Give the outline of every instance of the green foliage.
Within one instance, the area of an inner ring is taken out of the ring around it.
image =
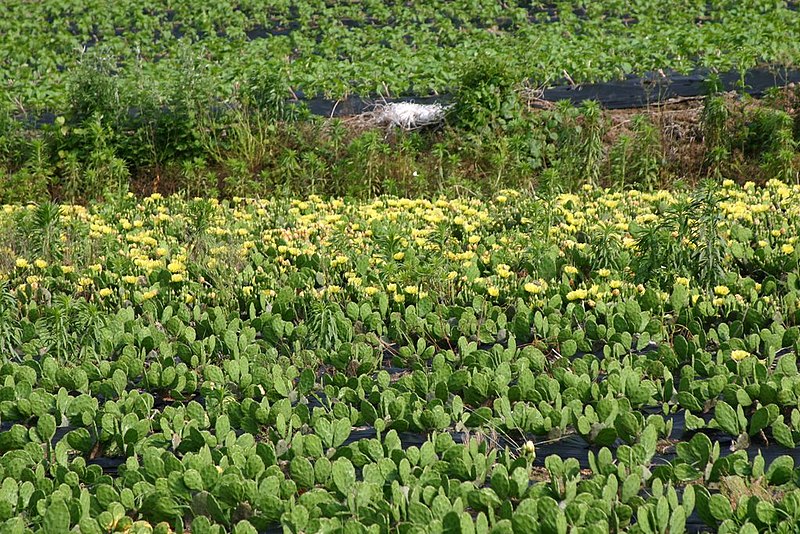
[[[627,188],[647,189],[655,187],[658,183],[663,163],[662,148],[659,130],[652,123],[647,115],[637,115],[633,120],[630,134],[622,134],[609,151],[609,171],[611,183],[623,190]]]
[[[775,112],[769,123],[769,136],[766,149],[762,157],[763,165],[766,175],[772,178],[789,183],[800,183],[800,173],[797,160],[797,144],[793,135],[793,122],[791,116],[784,112]]]
[[[252,68],[247,73],[241,85],[239,99],[242,105],[252,111],[259,113],[272,120],[279,121],[294,121],[302,115],[302,111],[298,106],[288,103],[291,89],[288,82],[283,73],[274,72],[260,68]]]
[[[730,135],[728,129],[729,112],[724,97],[716,94],[710,94],[705,101],[701,117],[702,132],[705,149],[705,165],[709,173],[716,177],[720,176],[723,163],[730,157]]]
[[[642,227],[635,225],[631,230],[636,242],[637,253],[632,262],[637,281],[656,280],[663,287],[670,287],[675,278],[691,276],[708,289],[720,283],[724,275],[725,242],[719,231],[722,215],[718,205],[719,199],[716,185],[709,181],[689,199],[669,207],[657,223]]]
[[[128,191],[129,170],[126,162],[119,158],[115,146],[115,132],[105,124],[101,113],[97,112],[78,127],[73,129],[69,135],[69,140],[63,138],[56,142],[62,147],[57,154],[65,156],[58,164],[65,172],[60,184],[62,196],[72,200],[81,199],[98,199],[110,194],[119,194]],[[82,149],[70,152],[69,144],[77,143]],[[67,144],[61,146],[61,141]]]
[[[457,90],[454,96],[455,104],[450,114],[455,124],[468,131],[480,131],[502,127],[520,114],[520,108],[516,88],[519,78],[507,62],[486,54],[481,54],[466,65],[460,77]]]
[[[165,8],[152,0],[140,0],[136,8],[103,0],[76,11],[68,3],[3,2],[0,33],[11,36],[0,45],[5,61],[0,70],[6,82],[0,90],[0,201],[40,201],[48,198],[89,201],[122,191],[212,193],[222,196],[268,196],[277,193],[350,195],[443,193],[485,195],[505,187],[532,189],[541,170],[558,164],[568,190],[586,181],[596,185],[648,187],[661,178],[682,177],[686,169],[659,165],[658,133],[641,122],[611,150],[601,142],[607,129],[601,111],[590,102],[577,115],[565,110],[530,115],[522,103],[559,79],[576,84],[665,69],[687,72],[702,66],[713,72],[740,71],[765,63],[779,69],[797,63],[798,12],[789,6],[711,5],[695,0],[655,10],[636,4],[622,9],[616,0],[604,0],[546,17],[536,3],[491,5],[461,0],[454,4],[426,1],[412,5],[374,2],[362,9],[348,3],[281,2],[263,7],[259,1],[235,7],[214,0],[208,10],[196,10],[184,0]],[[424,132],[419,143],[353,128],[349,131],[309,118],[306,110],[292,100],[322,96],[334,100],[357,94],[365,98],[452,94],[454,106],[448,118],[456,128]],[[705,171],[715,177],[750,176],[755,169],[737,157],[735,140],[741,130],[736,111],[727,109],[718,78],[711,81],[702,121]],[[790,129],[784,119],[764,151],[747,157],[759,163],[765,177],[796,181],[798,116]],[[56,124],[41,128],[36,121],[56,113]],[[754,19],[769,30],[753,38]],[[798,109],[788,101],[784,110]],[[664,150],[671,157],[682,151]]]
[[[188,200],[177,197],[120,198],[87,206],[7,206],[0,227],[2,285],[0,295],[0,519],[3,530],[54,532],[232,532],[419,529],[436,532],[452,529],[511,531],[594,529],[631,532],[682,531],[693,513],[718,531],[791,530],[800,518],[795,461],[779,452],[770,463],[746,450],[800,443],[800,412],[797,408],[800,275],[793,236],[786,229],[796,226],[795,187],[773,182],[765,187],[708,184],[693,192],[616,192],[594,187],[563,195],[558,174],[549,167],[538,197],[506,189],[489,202],[466,198],[427,201],[383,196],[373,200],[276,199]],[[577,439],[589,447],[585,466],[568,452]],[[678,416],[688,434],[672,430]]]
[[[118,57],[112,68],[128,81],[140,78],[145,85],[158,84],[173,73],[182,47],[206,55],[215,66],[209,74],[218,96],[224,101],[234,90],[232,80],[242,81],[245,72],[285,73],[290,85],[308,95],[324,94],[336,99],[351,94],[382,95],[444,93],[458,82],[460,67],[482,54],[519,65],[522,78],[545,84],[565,76],[576,83],[619,78],[631,73],[655,72],[659,69],[687,72],[698,66],[717,71],[743,71],[757,64],[775,64],[783,67],[797,64],[798,14],[788,5],[710,5],[696,0],[666,5],[657,11],[644,4],[622,5],[614,0],[601,0],[577,9],[567,6],[555,17],[536,3],[491,4],[463,1],[454,4],[426,1],[404,4],[373,2],[368,5],[253,2],[235,6],[216,1],[200,12],[187,0],[171,3],[168,9],[153,0],[140,0],[136,9],[103,0],[76,11],[69,3],[32,4],[23,0],[9,0],[3,4],[1,33],[14,37],[3,43],[2,54],[7,59],[0,73],[26,108],[58,108],[65,100],[65,81],[86,60],[75,50],[105,48]],[[754,20],[771,31],[757,33]]]
[[[578,109],[568,101],[558,102],[555,114],[558,125],[556,129],[558,152],[558,159],[556,166],[568,189],[575,190],[581,183],[599,184],[600,178],[601,166],[605,159],[605,147],[602,140],[606,129],[602,109],[597,101],[584,101]]]
[[[31,252],[48,262],[59,261],[64,257],[61,248],[61,206],[48,201],[40,204],[35,207],[27,218],[20,222],[23,227],[23,233],[27,236]]]
[[[581,107],[582,123],[578,132],[580,140],[576,148],[580,155],[582,171],[580,179],[591,184],[598,184],[600,176],[600,166],[604,156],[602,138],[604,129],[602,113],[599,102],[588,100],[582,103]]]
[[[11,183],[10,177],[21,169],[27,160],[31,157],[30,148],[36,146],[25,137],[25,129],[20,121],[16,120],[10,105],[10,97],[5,90],[0,88],[0,202],[25,198]]]
[[[118,67],[109,49],[101,49],[84,53],[67,83],[67,99],[70,104],[69,120],[71,124],[77,125],[86,123],[98,115],[104,117],[112,123],[118,122],[127,111],[126,107],[128,103],[122,94],[123,90],[118,74]]]
[[[19,159],[10,161],[6,160],[0,167],[0,201],[4,202],[41,201],[48,199],[50,182],[53,175],[53,169],[50,161],[48,146],[42,138],[34,138],[17,152]]]

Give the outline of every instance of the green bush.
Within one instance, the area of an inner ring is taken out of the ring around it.
[[[49,198],[49,186],[54,170],[51,165],[46,143],[41,139],[35,139],[26,144],[25,161],[18,167],[16,163],[10,166],[0,166],[0,203],[22,202],[43,200]]]
[[[11,101],[10,97],[0,88],[0,177],[0,184],[4,184],[9,187],[10,176],[20,170],[30,158],[31,141],[26,137],[26,132],[22,123],[13,117],[11,107],[7,103]],[[2,200],[2,195],[3,187],[0,191],[0,200]]]
[[[287,121],[293,121],[308,115],[301,106],[292,104],[288,100],[291,95],[291,89],[286,76],[282,73],[264,69],[260,64],[258,67],[249,69],[245,74],[241,83],[238,98],[239,103],[250,112],[258,113],[272,120]]]
[[[218,105],[212,97],[213,92],[209,80],[209,66],[194,53],[182,49],[178,55],[175,74],[159,84],[145,84],[142,77],[135,76],[125,81],[118,75],[117,60],[113,54],[101,48],[84,56],[78,68],[72,73],[68,86],[68,108],[64,115],[64,121],[53,137],[53,153],[68,161],[59,165],[63,172],[76,167],[90,174],[111,161],[116,176],[126,174],[121,167],[127,168],[127,174],[150,173],[157,176],[169,162],[196,158],[202,155],[204,147],[201,141],[202,127],[216,118]],[[82,188],[94,192],[97,188],[93,183]],[[103,141],[94,145],[90,138]]]
[[[452,113],[454,125],[472,132],[505,125],[519,115],[520,107],[516,87],[520,78],[507,62],[486,54],[481,54],[462,71],[455,96],[455,103]]]

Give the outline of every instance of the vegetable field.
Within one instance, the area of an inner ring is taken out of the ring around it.
[[[0,516],[2,532],[188,532],[461,532],[465,533],[668,532],[703,529],[724,532],[794,532],[800,516],[796,444],[800,441],[799,304],[799,188],[773,180],[763,186],[707,183],[692,193],[664,191],[616,193],[587,185],[577,193],[524,195],[505,189],[489,200],[377,198],[373,201],[209,199],[150,196],[83,206],[4,205],[0,219],[0,421]]]
[[[77,1],[71,0],[27,1],[7,0],[0,5],[0,87],[24,108],[64,109],[71,75],[90,57],[98,55],[110,61],[108,67],[139,90],[162,94],[173,91],[172,85],[205,84],[214,95],[224,99],[253,72],[282,72],[298,95],[340,97],[347,95],[424,95],[446,91],[458,82],[458,71],[482,52],[502,61],[536,86],[563,80],[582,83],[665,69],[687,72],[696,67],[743,71],[762,63],[791,68],[800,58],[800,15],[796,3],[771,0],[687,0],[662,2],[606,0],[557,2],[473,0],[396,2],[362,1],[341,2],[323,1],[211,0],[200,4],[186,0]]]
[[[0,15],[0,534],[362,534],[795,533],[800,523],[800,243],[800,12],[796,0],[388,1],[270,0],[2,0]]]
[[[120,193],[270,198],[278,191],[286,197],[344,197],[493,196],[500,189],[528,190],[535,184],[554,181],[569,191],[587,181],[596,186],[663,188],[681,179],[693,184],[708,176],[760,183],[773,179],[798,182],[800,130],[800,13],[797,2],[772,0],[566,1],[427,0],[410,2],[348,1],[182,0],[47,0],[4,0],[0,8],[0,203],[57,201],[80,204]],[[374,115],[388,99],[442,104],[442,120],[411,131],[381,128]],[[639,109],[639,119],[600,108]]]

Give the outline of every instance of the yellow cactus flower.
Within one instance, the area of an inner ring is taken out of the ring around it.
[[[535,295],[535,294],[539,294],[541,292],[542,288],[541,286],[532,282],[528,282],[524,284],[523,289],[528,293]]]
[[[158,290],[153,289],[155,290],[150,290],[146,292],[142,295],[143,300],[148,300],[152,299],[158,295]]]
[[[739,362],[745,359],[751,355],[750,353],[744,350],[733,350],[731,353],[731,357],[734,361]]]
[[[567,300],[571,301],[582,300],[586,299],[588,295],[588,291],[585,289],[574,290],[569,292],[566,296]]]

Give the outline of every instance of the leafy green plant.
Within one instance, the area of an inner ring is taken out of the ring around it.
[[[797,143],[792,132],[793,124],[791,116],[784,112],[775,112],[766,151],[763,155],[763,167],[766,173],[770,178],[779,180],[789,183],[796,183],[800,182],[797,160]]]
[[[25,232],[28,237],[28,241],[32,253],[48,262],[60,261],[63,255],[61,244],[61,217],[62,209],[60,205],[48,201],[41,203],[34,208],[27,223]]]
[[[721,217],[718,204],[717,187],[711,182],[707,182],[702,189],[698,190],[690,201],[685,201],[672,206],[658,224],[634,228],[632,232],[637,241],[637,253],[633,259],[632,264],[637,280],[654,279],[664,286],[669,287],[676,277],[691,275],[707,288],[711,288],[722,279],[725,267],[725,243],[719,232]],[[693,247],[687,247],[687,243],[692,243]]]
[[[557,112],[559,116],[557,129],[559,157],[557,164],[559,171],[571,190],[577,189],[578,185],[585,182],[599,184],[601,166],[605,157],[605,148],[602,141],[605,129],[602,111],[598,102],[594,101],[585,101],[580,108],[576,108],[568,101],[563,101],[558,104]]]
[[[646,115],[637,115],[633,120],[630,134],[621,135],[610,150],[609,155],[610,178],[612,183],[620,189],[631,187],[647,189],[657,184],[661,170],[662,158],[659,132]]]
[[[729,114],[724,97],[716,94],[710,94],[705,100],[701,118],[703,137],[705,148],[705,164],[710,173],[716,177],[720,176],[723,163],[730,157],[730,136],[727,125]]]
[[[519,80],[508,64],[486,54],[482,54],[469,63],[462,72],[455,97],[455,104],[450,114],[455,124],[469,131],[475,131],[502,126],[513,119],[519,112],[519,104],[515,87]]]

